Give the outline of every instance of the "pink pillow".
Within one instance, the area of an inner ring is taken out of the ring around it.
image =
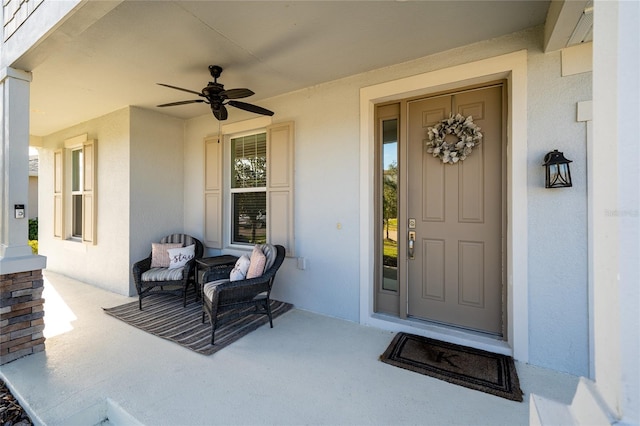
[[[164,268],[168,268],[170,263],[170,259],[168,249],[179,248],[183,247],[182,243],[168,243],[164,244],[158,243],[152,243],[152,257],[151,266],[152,268],[159,267]]]
[[[246,276],[246,279],[254,278],[259,277],[263,274],[266,262],[266,257],[263,253],[259,246],[254,246],[251,256],[249,269]]]

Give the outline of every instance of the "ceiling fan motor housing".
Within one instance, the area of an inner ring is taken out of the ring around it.
[[[243,88],[224,90],[224,85],[217,82],[223,70],[221,66],[211,65],[208,68],[214,81],[209,83],[200,93],[191,90],[161,83],[157,83],[160,85],[198,95],[205,98],[206,100],[201,99],[173,102],[157,106],[161,107],[183,105],[193,103],[208,103],[214,115],[219,121],[226,120],[229,115],[225,106],[227,104],[233,107],[254,113],[271,116],[275,113],[262,107],[242,102],[236,101],[235,99],[245,98],[254,94],[250,89]]]
[[[209,82],[208,86],[202,89],[202,92],[205,96],[206,97],[211,100],[211,97],[214,97],[219,95],[224,89],[224,85],[214,82]]]

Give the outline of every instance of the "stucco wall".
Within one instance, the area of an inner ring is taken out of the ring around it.
[[[589,373],[588,311],[587,190],[586,123],[576,121],[576,103],[591,99],[591,72],[560,78],[560,51],[547,54],[533,53],[529,55],[528,149],[529,171],[528,209],[529,213],[529,260],[530,362],[585,376]],[[542,164],[544,155],[553,148],[562,151],[571,162],[573,187],[565,189],[545,189]]]
[[[148,256],[151,250],[151,242],[157,242],[165,235],[184,232],[184,212],[189,210],[183,200],[185,168],[189,169],[189,162],[184,162],[184,121],[148,110],[131,107],[130,150],[131,154],[130,185],[130,209],[128,219],[130,226],[130,237],[129,241],[131,256],[129,265]],[[130,288],[129,295],[137,295],[129,267]],[[195,237],[201,239],[196,233]]]
[[[130,271],[125,266],[129,261],[129,183],[130,179],[129,166],[129,108],[125,108],[41,138],[44,144],[40,150],[39,191],[39,252],[47,257],[47,269],[63,274],[120,294],[128,294]],[[53,238],[53,151],[62,148],[65,140],[86,133],[89,139],[96,139],[98,144],[97,157],[97,244],[92,246]]]
[[[296,128],[295,218],[296,255],[306,259],[306,270],[297,269],[295,259],[287,259],[274,290],[274,297],[294,303],[296,307],[354,321],[359,319],[359,135],[359,90],[363,87],[528,48],[528,133],[529,185],[528,194],[529,216],[529,287],[530,363],[580,375],[588,375],[588,344],[586,174],[585,125],[576,121],[575,110],[577,102],[591,99],[591,73],[561,78],[560,53],[542,54],[542,28],[536,28],[409,62],[336,81],[264,101],[259,104],[276,112],[273,122],[294,120]],[[544,190],[542,156],[555,147],[572,159],[573,189]],[[189,205],[190,213],[185,213],[185,228],[202,230],[202,162],[190,162],[186,177],[185,205]],[[201,157],[203,137],[217,132],[217,124],[212,117],[204,116],[187,122],[186,159]],[[231,121],[240,116],[230,112]]]

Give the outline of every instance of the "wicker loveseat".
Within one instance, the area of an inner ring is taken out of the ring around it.
[[[186,306],[186,296],[189,284],[193,285],[196,296],[198,296],[195,278],[195,261],[203,256],[203,244],[197,239],[187,234],[174,234],[163,237],[158,244],[152,244],[152,252],[148,257],[133,264],[132,272],[139,298],[139,309],[142,310],[142,299],[153,294],[164,293],[179,295],[183,296],[183,306]]]
[[[202,323],[205,323],[205,314],[209,316],[212,327],[211,336],[211,344],[214,344],[215,332],[218,326],[236,318],[242,314],[230,315],[229,310],[245,306],[254,306],[256,310],[249,310],[247,314],[260,313],[268,316],[271,328],[274,328],[270,306],[270,296],[276,274],[285,259],[285,248],[280,245],[265,244],[260,247],[266,255],[265,271],[256,277],[231,281],[231,276],[237,269],[239,261],[236,266],[209,272],[204,275]]]

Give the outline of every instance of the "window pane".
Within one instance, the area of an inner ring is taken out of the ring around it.
[[[398,291],[398,282],[397,267],[398,259],[397,236],[398,228],[397,224],[398,204],[398,167],[397,163],[398,153],[398,119],[384,120],[382,124],[383,136],[382,156],[383,162],[383,238],[383,280],[382,289],[390,291]]]
[[[232,166],[233,164],[231,188],[255,188],[266,187],[266,132],[258,134],[232,139]]]
[[[245,192],[241,193],[232,193],[233,203],[233,243],[256,244],[261,244],[266,243],[266,192]]]
[[[72,195],[72,237],[82,237],[82,195]]]
[[[83,154],[81,149],[72,151],[72,191],[82,191],[82,162],[83,164],[82,157]]]
[[[72,188],[72,224],[71,233],[72,237],[82,238],[82,208],[83,172],[83,153],[82,149],[76,149],[71,151],[72,159],[72,177],[71,182]]]

